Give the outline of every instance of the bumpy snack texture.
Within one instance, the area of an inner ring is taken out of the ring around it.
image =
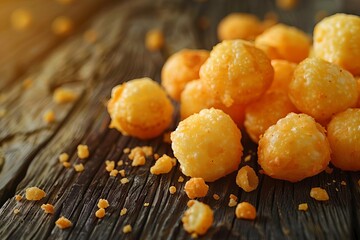
[[[355,106],[358,98],[357,83],[353,76],[349,72],[334,64],[329,63],[323,60],[315,58],[308,58],[299,64],[295,70],[293,78],[289,86],[289,96],[294,105],[302,112],[307,114],[313,117],[320,122],[329,119],[332,115],[345,110],[350,107]]]
[[[246,192],[250,192],[256,189],[259,183],[259,181],[258,177],[253,169],[249,166],[244,166],[239,170],[237,175],[236,178],[236,184]]]
[[[336,64],[351,72],[353,75],[360,75],[360,18],[359,16],[343,14],[336,14],[329,17],[325,18],[314,27],[314,50],[315,56]]]
[[[331,161],[335,166],[343,170],[356,171],[360,171],[360,109],[359,108],[355,109],[349,109],[334,116],[328,125],[327,130],[327,134],[331,149],[332,150]]]
[[[271,60],[271,62],[272,67],[273,65],[274,73],[274,78],[269,90],[282,90],[286,92],[288,92],[288,87],[290,83],[294,73],[297,64],[284,60],[275,59]]]
[[[191,81],[199,78],[199,71],[202,64],[206,61],[209,56],[209,52],[206,50],[200,50],[184,49],[178,52],[177,52],[168,58],[163,67],[161,72],[162,80],[161,84],[165,89],[168,94],[174,99],[178,101],[183,90],[186,84]]]
[[[255,40],[255,45],[264,51],[265,51],[269,58],[274,59],[282,59],[297,63],[308,57],[310,49],[310,38],[302,31],[294,27],[292,27],[282,24],[277,24],[272,27],[268,29],[258,36]]]
[[[207,88],[202,80],[195,80],[188,83],[185,87],[181,95],[181,100],[180,111],[181,119],[184,119],[195,113],[199,113],[203,109],[210,108],[214,108],[219,109],[223,111],[231,117],[235,123],[239,126],[243,125],[244,119],[245,106],[239,105],[234,104],[229,107],[227,107],[217,99],[215,99]]]
[[[224,40],[230,40],[239,39],[250,40],[254,40],[256,36],[260,34],[262,30],[262,25],[258,18],[254,15],[243,13],[232,13],[222,19],[218,26],[218,37],[221,41]]]
[[[182,219],[184,229],[189,233],[195,233],[201,235],[205,234],[207,231],[211,226],[213,222],[213,212],[209,206],[203,203],[199,202],[195,200],[191,200],[193,201],[191,206],[186,210]]]
[[[204,179],[200,178],[192,178],[186,182],[184,189],[187,195],[190,199],[201,197],[205,197],[209,189],[209,186],[205,183]]]
[[[265,94],[258,100],[250,104],[246,107],[245,114],[245,120],[244,125],[247,132],[253,141],[257,143],[260,137],[268,128],[276,123],[280,119],[286,116],[288,113],[297,111],[295,107],[290,100],[288,96],[285,92],[281,91],[270,91]]]
[[[274,72],[269,59],[264,52],[257,48],[250,42],[239,40],[227,40],[216,45],[211,52],[210,56],[200,69],[200,77],[216,98],[220,99],[224,105],[228,107],[234,104],[246,104],[259,98],[269,87],[273,79]]]
[[[274,178],[296,182],[308,177],[313,176],[325,170],[330,160],[330,147],[323,128],[320,124],[316,123],[313,118],[305,114],[301,114],[290,113],[286,117],[281,119],[267,130],[259,142],[258,151],[258,162],[266,174]]]
[[[161,134],[169,125],[171,123],[173,111],[173,107],[164,90],[154,81],[148,78],[142,78],[129,81],[113,88],[111,98],[108,104],[108,111],[111,117],[111,122],[110,127],[115,128],[125,135],[129,135],[137,137],[141,139],[146,139],[153,138]]]
[[[241,132],[229,116],[222,111],[213,109],[203,109],[200,113],[195,114],[180,122],[175,131],[171,133],[172,147],[175,156],[181,164],[180,168],[185,175],[193,177],[200,177],[207,181],[214,181],[236,170],[241,160],[243,149],[241,142]]]

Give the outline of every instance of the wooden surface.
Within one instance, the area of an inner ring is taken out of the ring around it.
[[[210,48],[217,43],[216,26],[220,19],[232,11],[248,11],[262,16],[269,10],[276,10],[283,20],[308,30],[313,27],[313,18],[301,18],[304,12],[311,14],[316,11],[317,4],[307,6],[312,1],[302,1],[297,12],[284,12],[276,9],[272,1],[213,0],[204,2],[171,0],[155,1],[123,0],[75,0],[71,6],[61,6],[54,1],[40,0],[28,1],[22,0],[0,2],[0,106],[7,111],[0,121],[0,239],[191,239],[183,229],[181,220],[188,199],[183,190],[184,183],[177,183],[178,176],[182,176],[178,166],[168,174],[157,176],[149,174],[149,169],[155,160],[149,158],[144,166],[138,167],[125,166],[130,182],[124,185],[119,183],[119,176],[113,179],[105,170],[105,160],[128,160],[122,149],[142,145],[151,145],[158,154],[172,154],[170,146],[162,141],[162,137],[147,141],[143,141],[123,136],[117,131],[108,129],[109,118],[104,104],[109,98],[112,87],[122,82],[144,76],[160,81],[160,73],[163,63],[170,54],[183,48]],[[336,170],[331,174],[324,173],[294,184],[260,175],[260,187],[255,192],[245,193],[235,185],[235,173],[210,184],[209,196],[199,199],[214,208],[215,222],[203,239],[349,239],[360,238],[360,189],[357,182],[360,177],[358,172],[350,173]],[[24,5],[35,13],[33,26],[23,32],[15,32],[9,25],[9,12]],[[255,221],[237,220],[234,215],[234,209],[227,206],[230,193],[237,195],[240,201],[248,201],[256,206],[258,216]],[[53,35],[50,29],[51,20],[57,15],[68,15],[75,21],[75,33],[68,38],[60,38]],[[166,46],[162,52],[149,53],[144,46],[144,35],[151,28],[161,28],[166,36]],[[52,102],[52,93],[57,86],[71,86],[81,94],[77,102],[59,105]],[[25,189],[31,186],[38,186],[46,191],[47,197],[37,202],[22,201],[17,203],[12,196],[16,194],[24,195]],[[71,164],[83,162],[86,170],[78,174],[72,168],[66,169],[57,161],[61,152],[69,152]],[[316,202],[309,197],[310,188],[319,186],[325,188],[330,196],[330,202]],[[248,164],[259,170],[256,161],[256,146],[245,135],[243,141],[245,148],[244,156],[252,153],[252,159]],[[95,217],[96,205],[99,198],[106,198],[110,203],[105,219],[100,220]],[[88,144],[90,151],[90,158],[84,161],[76,157],[76,146],[81,143]],[[59,230],[54,223],[59,216],[65,216],[73,222],[73,227],[66,230]],[[88,29],[94,29],[98,34],[98,40],[93,44],[85,42],[82,33]],[[55,110],[57,121],[47,126],[42,120],[43,113],[49,109]],[[343,5],[331,0],[329,11],[356,11],[348,8],[353,1]],[[56,211],[54,215],[44,214],[40,207],[44,202],[54,204]],[[198,19],[205,16],[211,24],[204,30],[198,27]],[[21,82],[30,76],[34,82],[30,89],[24,89]],[[307,212],[297,211],[297,205],[305,201],[310,205]],[[122,234],[122,228],[127,224],[132,224],[132,234]],[[167,188],[174,184],[178,190],[176,194],[170,195]],[[125,206],[129,213],[120,217],[119,212]],[[221,198],[216,202],[211,196],[216,192]],[[178,113],[171,128],[175,128],[178,118]],[[13,215],[14,208],[21,210],[19,214]],[[146,202],[151,204],[147,207],[142,206]],[[340,184],[345,180],[346,186]]]

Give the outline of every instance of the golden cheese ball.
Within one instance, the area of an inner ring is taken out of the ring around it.
[[[288,87],[291,80],[293,76],[295,68],[296,68],[297,64],[284,60],[273,59],[271,62],[272,65],[274,70],[274,78],[269,90],[282,90],[286,92],[288,92]]]
[[[325,60],[339,65],[353,74],[358,76],[360,73],[360,18],[359,16],[344,14],[336,14],[329,17],[326,17],[315,26],[313,38],[314,42],[314,50],[316,57],[318,57]]]
[[[180,167],[183,173],[188,176],[202,178],[206,181],[211,182],[216,180],[234,171],[236,171],[240,163],[243,150],[241,143],[241,132],[229,116],[219,109],[205,109],[196,114],[192,115],[179,123],[175,131],[171,133],[172,147],[175,156],[180,163]]]
[[[199,78],[199,71],[201,66],[206,60],[209,56],[209,51],[205,50],[200,50],[184,49],[169,57],[163,66],[161,74],[162,78],[162,84],[165,89],[170,96],[177,101],[180,100],[180,96],[186,84],[190,81],[195,80]]]
[[[200,77],[216,98],[221,100],[224,105],[228,107],[234,104],[246,104],[259,98],[269,87],[273,79],[274,72],[269,59],[264,52],[257,48],[252,43],[241,40],[227,40],[216,45],[211,52],[210,56],[200,69]]]
[[[209,108],[213,108],[220,109],[230,116],[237,125],[239,126],[243,125],[244,120],[245,116],[245,106],[241,105],[236,105],[234,104],[229,107],[227,107],[218,100],[214,98],[204,84],[202,80],[195,80],[190,82],[186,85],[184,90],[181,95],[181,101],[180,109],[181,119],[184,119],[195,113],[199,112],[203,109]]]
[[[325,134],[325,129],[311,117],[305,114],[301,114],[290,113],[286,117],[281,119],[274,125],[268,128],[259,142],[258,151],[258,162],[267,175],[274,178],[296,182],[308,177],[313,176],[325,170],[330,160],[330,146]]]
[[[124,83],[113,88],[111,98],[108,103],[108,111],[111,117],[111,122],[110,127],[115,128],[125,135],[129,135],[143,139],[149,139],[160,135],[170,124],[172,120],[173,107],[164,90],[159,85],[159,84],[149,78],[142,78],[140,79],[135,79]]]
[[[243,13],[232,13],[227,16],[221,20],[218,26],[217,33],[218,31],[218,37],[220,41],[227,40],[239,39],[250,40],[254,40],[256,36],[260,34],[262,30],[262,26],[260,21],[255,15]]]
[[[360,108],[355,108],[353,109],[347,109],[346,111],[336,114],[332,119],[328,125],[327,130],[327,134],[330,145],[332,150],[331,161],[335,166],[343,170],[356,171],[360,170]]]
[[[336,65],[317,58],[308,58],[299,64],[295,70],[293,78],[289,86],[289,96],[294,105],[302,112],[307,114],[319,121],[325,121],[331,117],[332,115],[345,110],[350,107],[355,106],[358,96],[356,80],[353,77],[349,72]]]
[[[286,92],[280,91],[270,91],[264,95],[257,101],[250,104],[246,107],[245,114],[245,120],[244,125],[247,132],[252,140],[256,143],[258,142],[260,137],[268,128],[276,123],[280,119],[286,116],[288,113],[297,111],[295,107],[290,100]]]
[[[308,57],[310,49],[310,39],[306,33],[294,27],[289,26],[282,24],[277,24],[272,27],[268,29],[258,36],[255,40],[255,45],[264,51],[265,51],[269,58],[274,59],[282,59],[297,63]]]

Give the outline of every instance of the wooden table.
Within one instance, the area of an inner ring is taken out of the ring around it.
[[[272,1],[249,0],[197,1],[162,0],[154,1],[126,0],[74,0],[72,4],[64,6],[49,0],[5,0],[0,3],[0,109],[3,114],[0,121],[0,239],[191,239],[190,235],[183,230],[181,219],[188,200],[183,190],[184,183],[176,181],[181,174],[178,166],[168,174],[156,176],[149,173],[149,169],[155,160],[149,158],[144,166],[138,167],[124,166],[130,182],[124,185],[119,182],[120,177],[110,177],[105,168],[105,160],[127,160],[127,155],[122,153],[125,147],[151,145],[158,154],[172,154],[170,145],[163,142],[162,137],[147,141],[140,141],[134,138],[122,136],[118,131],[107,128],[110,120],[105,107],[112,87],[122,82],[144,76],[160,81],[161,68],[168,55],[183,48],[210,48],[217,43],[216,26],[220,19],[230,12],[237,11],[251,12],[262,16],[269,10],[276,10],[283,20],[292,23],[309,31],[313,25],[313,18],[304,18],[303,13],[313,14],[316,9],[305,6],[311,1],[303,1],[296,11],[285,12],[277,9]],[[336,170],[331,174],[323,173],[294,184],[260,175],[260,185],[256,191],[245,193],[235,183],[235,173],[210,184],[209,196],[199,199],[210,205],[214,211],[215,219],[213,225],[203,239],[345,239],[360,238],[360,189],[358,182],[360,176],[358,172],[350,173]],[[255,222],[235,219],[234,209],[227,206],[230,193],[237,195],[240,201],[248,201],[256,206],[258,216]],[[9,25],[9,13],[19,7],[25,7],[33,12],[34,23],[30,28],[20,32],[13,30]],[[151,53],[144,48],[144,35],[151,28],[162,28],[166,36],[166,45],[163,51]],[[53,35],[50,28],[51,20],[60,15],[67,15],[75,22],[75,31],[69,38],[63,38]],[[81,97],[73,103],[59,105],[52,102],[52,92],[58,86],[70,86],[78,91]],[[37,186],[46,191],[47,195],[42,201],[32,202],[24,200],[16,202],[13,196],[18,193],[24,196],[26,187]],[[61,152],[69,152],[71,164],[84,162],[85,172],[78,173],[72,168],[66,169],[57,161]],[[309,197],[310,188],[319,186],[325,188],[331,197],[329,202],[317,202]],[[246,163],[259,170],[256,160],[256,147],[244,133],[244,156],[252,154],[251,161]],[[110,203],[105,219],[100,220],[95,217],[96,205],[99,198],[106,198]],[[76,146],[81,143],[88,144],[91,156],[86,161],[77,159]],[[59,230],[54,223],[61,216],[65,216],[73,222],[74,226],[66,230]],[[56,114],[56,122],[49,125],[42,121],[43,113],[52,108]],[[99,36],[94,44],[84,41],[83,32],[92,28]],[[338,1],[326,1],[338,3],[337,11],[355,11],[351,7],[354,1],[345,1],[339,5]],[[39,207],[44,203],[52,203],[56,210],[54,215],[45,214]],[[297,211],[298,203],[308,202],[309,208],[308,212]],[[122,227],[130,223],[134,230],[127,234],[122,233]],[[199,28],[199,19],[208,19],[209,27]],[[178,190],[176,194],[170,196],[168,188],[174,184]],[[27,77],[33,80],[32,86],[25,88],[23,82]],[[120,217],[120,210],[126,206],[128,213]],[[222,197],[217,201],[212,198],[214,192]],[[178,118],[178,113],[171,128],[175,129]],[[21,211],[17,214],[12,213],[15,208]],[[151,203],[147,208],[143,203]]]

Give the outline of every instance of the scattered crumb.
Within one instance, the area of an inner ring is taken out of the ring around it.
[[[106,160],[105,162],[106,166],[106,171],[110,172],[115,169],[115,161]]]
[[[84,159],[89,157],[89,150],[87,145],[84,145],[80,144],[79,146],[78,144],[77,151],[78,156],[80,159]]]
[[[306,203],[302,203],[298,205],[298,210],[301,211],[307,211],[308,209],[308,204]]]
[[[121,179],[120,180],[121,184],[125,184],[129,182],[129,179],[127,178],[123,178]]]
[[[253,169],[249,166],[243,166],[238,172],[236,178],[236,184],[246,192],[250,192],[254,190],[258,187],[259,181],[258,177]]]
[[[185,230],[186,231],[191,234],[194,233],[201,235],[205,234],[209,228],[210,228],[213,222],[213,211],[208,205],[192,199],[191,203],[187,202],[189,207],[185,212],[182,218],[183,226]]]
[[[114,169],[108,174],[112,177],[116,177],[118,175],[119,171],[115,169]]]
[[[76,172],[80,172],[84,171],[84,166],[81,162],[80,164],[74,164],[74,168]]]
[[[130,153],[130,148],[125,148],[124,150],[123,148],[123,153],[127,154]]]
[[[203,178],[192,178],[186,182],[184,189],[187,195],[190,199],[201,197],[205,197],[207,194],[209,187],[205,182]]]
[[[136,147],[134,148],[133,148],[128,156],[131,161],[132,159],[132,166],[137,166],[144,165],[146,161],[145,156],[145,154],[142,148],[143,147]]]
[[[255,207],[251,204],[247,202],[242,202],[237,205],[235,212],[236,217],[240,219],[254,220],[256,217],[256,211]]]
[[[335,181],[337,180],[332,180],[333,183],[337,182]]]
[[[53,94],[53,101],[58,104],[68,103],[71,102],[75,101],[78,97],[78,94],[74,91],[72,89],[59,87],[59,88],[56,89]]]
[[[83,35],[84,40],[88,43],[93,44],[97,41],[98,37],[98,33],[94,30],[92,29],[88,29],[90,30],[85,31]]]
[[[56,18],[55,18],[53,22],[52,23],[52,30],[55,35],[61,36],[65,36],[71,33],[71,32],[73,28],[73,23],[71,19],[67,17],[63,16],[61,16]]]
[[[229,198],[234,200],[237,201],[238,199],[238,197],[236,195],[232,194],[231,195],[230,193]]]
[[[119,172],[121,176],[121,177],[125,177],[125,176],[126,173],[124,169],[120,170]]]
[[[331,174],[333,172],[333,168],[332,168],[328,166],[327,166],[325,170],[326,173]]]
[[[29,200],[35,201],[40,200],[46,196],[46,192],[41,189],[37,187],[31,187],[26,189],[26,199]]]
[[[16,208],[13,210],[13,212],[16,216],[18,213],[20,213],[20,210]]]
[[[62,162],[67,162],[69,159],[69,155],[67,153],[63,153],[59,155],[59,162],[64,163]]]
[[[55,122],[56,118],[55,116],[55,112],[52,110],[48,110],[44,113],[43,117],[43,121],[48,124]]]
[[[109,204],[107,200],[105,199],[99,199],[97,206],[99,208],[104,208],[105,209],[109,207]]]
[[[221,197],[217,194],[213,194],[213,199],[215,200],[219,200],[220,198]]]
[[[141,146],[143,153],[144,151],[145,156],[148,157],[152,155],[153,155],[153,148],[150,146],[143,146],[142,148]]]
[[[175,186],[170,186],[169,189],[170,194],[172,194],[176,193],[176,189],[177,190]]]
[[[22,83],[22,87],[25,89],[30,89],[28,88],[32,87],[33,84],[33,80],[30,78],[26,78]]]
[[[166,143],[171,144],[171,137],[170,139],[171,132],[167,132],[163,134],[163,142]]]
[[[251,154],[247,155],[244,159],[245,162],[247,162],[251,160],[251,155],[249,155]]]
[[[334,189],[338,192],[339,192],[339,189],[337,188]]]
[[[21,201],[23,197],[20,195],[15,195],[15,200],[17,201]]]
[[[169,173],[172,169],[174,165],[174,161],[176,164],[176,161],[172,158],[165,154],[161,157],[160,157],[150,169],[151,174],[157,175],[162,174]]]
[[[59,218],[55,223],[57,227],[61,229],[65,229],[70,227],[72,226],[72,222],[68,219],[62,216],[62,217]]]
[[[179,176],[178,181],[180,183],[184,182],[184,178],[181,176]],[[359,179],[359,181],[360,181],[360,180]]]
[[[160,154],[156,153],[154,155],[154,159],[157,160],[158,160],[160,156],[158,155]]]
[[[140,156],[135,158],[134,158],[131,165],[134,166],[140,166],[145,165],[146,161],[145,157],[144,156]]]
[[[65,168],[70,168],[71,167],[71,163],[67,162],[64,162],[62,163]]]
[[[127,213],[127,209],[126,208],[122,208],[124,209],[121,209],[120,214],[120,216],[122,216],[126,214]]]
[[[231,207],[235,207],[237,205],[237,201],[233,199],[230,198],[229,201],[228,206]]]
[[[117,166],[122,166],[123,164],[123,160],[119,160],[117,163]]]
[[[341,183],[340,184],[344,186],[348,185],[347,184],[345,181],[341,181]]]
[[[310,195],[310,196],[316,200],[321,201],[325,201],[329,200],[329,198],[328,194],[325,189],[318,187],[314,187],[316,188],[311,188]]]
[[[132,229],[131,225],[127,225],[123,227],[123,233],[129,233],[133,230]]]
[[[159,50],[163,47],[165,40],[164,36],[162,31],[158,29],[154,29],[149,31],[146,33],[145,43],[146,47],[149,51],[155,51]]]
[[[31,25],[32,21],[32,16],[30,12],[28,10],[24,9],[15,9],[11,14],[11,23],[13,28],[17,30],[23,30],[27,28]]]
[[[51,204],[42,204],[41,207],[42,211],[43,209],[45,213],[49,214],[53,214],[54,212],[54,206]]]
[[[198,234],[196,233],[192,233],[191,236],[191,238],[196,239],[198,238]]]
[[[151,204],[148,203],[144,203],[144,206],[147,207]]]
[[[106,212],[104,208],[102,208],[98,209],[95,213],[95,216],[100,219],[101,219],[105,216]]]

